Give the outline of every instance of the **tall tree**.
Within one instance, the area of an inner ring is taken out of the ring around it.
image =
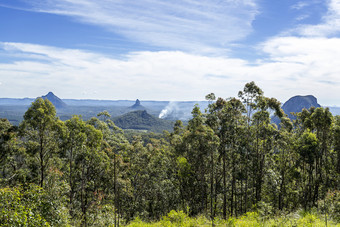
[[[191,180],[193,183],[191,191],[190,189],[189,202],[192,214],[197,214],[202,212],[207,209],[208,201],[208,197],[209,173],[209,169],[211,169],[212,161],[206,163],[205,160],[209,160],[212,156],[213,159],[215,155],[211,155],[211,151],[215,153],[218,145],[218,138],[210,127],[206,125],[205,118],[201,112],[197,104],[192,111],[193,118],[189,122],[187,127],[187,131],[183,134],[182,149],[182,156],[186,159],[191,167],[191,171],[196,173]]]
[[[27,138],[27,148],[31,155],[35,157],[38,162],[37,164],[39,168],[39,175],[38,179],[40,187],[44,187],[47,171],[51,159],[53,155],[58,149],[56,141],[57,136],[57,132],[58,132],[56,128],[58,119],[56,116],[56,112],[55,108],[51,102],[47,99],[37,98],[31,105],[28,109],[24,115],[24,119],[20,126],[22,128],[25,138]]]
[[[254,150],[252,139],[253,141],[253,131],[251,128],[251,123],[253,113],[256,108],[256,100],[263,95],[263,91],[256,85],[254,81],[251,82],[244,85],[243,91],[239,91],[238,96],[242,101],[246,109],[247,125],[247,129],[245,133],[245,147],[244,151],[245,155],[243,166],[245,179],[244,180],[244,194],[243,192],[244,198],[240,201],[244,201],[244,213],[251,207],[251,203],[249,201],[249,197],[254,199],[254,194],[252,190],[250,190],[251,184],[249,177],[250,172],[253,167],[252,159],[253,155],[253,148]]]
[[[115,218],[114,225],[119,227],[119,215],[121,215],[120,206],[121,202],[120,195],[127,192],[123,190],[126,186],[121,183],[127,183],[126,179],[124,179],[123,174],[120,172],[123,167],[122,162],[122,154],[130,149],[130,145],[126,138],[125,138],[123,130],[116,126],[111,119],[111,115],[106,110],[97,114],[97,118],[91,118],[88,123],[92,125],[102,132],[103,136],[103,140],[101,148],[107,155],[110,159],[110,172],[113,176],[113,183],[111,180],[109,185],[113,186],[113,195],[114,195],[113,202],[114,200]],[[111,194],[112,192],[110,189],[107,193]]]
[[[70,215],[73,219],[76,215],[75,211],[77,202],[75,201],[75,197],[78,192],[79,188],[79,166],[76,165],[76,161],[77,157],[81,154],[85,146],[85,143],[87,138],[85,129],[86,129],[85,123],[80,117],[75,115],[70,119],[65,122],[67,128],[67,132],[64,145],[66,153],[66,160],[68,160],[67,167],[68,183],[70,188],[69,195],[69,209]]]
[[[211,168],[210,185],[210,206],[211,220],[213,221],[215,216],[213,208],[214,206],[214,172],[215,168],[214,163],[214,150],[211,150],[210,153]],[[209,105],[211,105],[212,101],[214,101],[216,98],[214,93],[209,93],[211,94],[206,95],[205,99],[209,101]]]
[[[340,115],[339,115],[335,117],[335,126],[333,132],[333,144],[334,150],[336,154],[337,158],[335,159],[336,161],[335,166],[336,164],[336,168],[337,174],[339,174],[340,176]],[[340,180],[337,182],[339,182]]]

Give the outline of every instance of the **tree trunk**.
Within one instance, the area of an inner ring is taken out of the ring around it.
[[[214,192],[214,164],[213,149],[211,149],[211,192],[210,199],[211,197],[210,205],[211,219],[213,222],[214,218],[213,206]]]
[[[40,154],[39,152],[40,158],[40,165],[41,169],[40,178],[40,187],[43,188],[44,182],[44,162],[43,157],[44,159],[43,150],[43,137],[40,137]]]
[[[227,204],[225,203],[227,203],[226,192],[226,164],[225,149],[223,152],[223,219],[226,220],[226,215],[227,211],[226,208]]]

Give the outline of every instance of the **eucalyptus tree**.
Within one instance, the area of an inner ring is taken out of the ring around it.
[[[245,183],[245,211],[249,208],[248,197],[248,193],[251,197],[254,205],[261,201],[264,178],[267,174],[267,166],[272,156],[268,154],[273,153],[274,137],[278,135],[277,126],[271,123],[271,111],[275,115],[280,118],[284,117],[284,112],[282,111],[280,102],[273,98],[268,98],[263,95],[263,91],[253,82],[251,82],[246,84],[243,90],[238,93],[245,106],[247,121],[246,140],[245,175],[246,176]],[[250,179],[250,184],[248,176],[250,171],[254,177]]]
[[[225,178],[225,157],[227,151],[229,158],[229,165],[231,169],[231,182],[230,205],[230,215],[237,215],[237,204],[241,205],[239,209],[241,211],[242,204],[237,202],[243,198],[237,198],[237,180],[242,176],[240,167],[242,159],[244,158],[243,154],[244,148],[244,138],[243,136],[246,130],[246,120],[243,114],[244,114],[246,110],[244,106],[240,100],[235,98],[230,98],[227,102],[225,107],[222,112],[223,112],[223,126],[226,130],[224,139],[226,143],[226,150],[223,154],[223,165],[224,167],[223,174]],[[224,178],[224,188],[226,187]],[[242,187],[242,183],[240,181],[240,187]]]
[[[242,91],[239,91],[238,96],[240,98],[246,109],[246,113],[247,129],[245,132],[245,145],[244,152],[245,156],[243,165],[241,166],[245,169],[241,171],[244,172],[244,194],[244,199],[240,201],[244,201],[244,213],[252,206],[249,202],[249,195],[251,199],[254,194],[252,190],[248,190],[251,188],[251,177],[249,181],[249,174],[253,168],[252,164],[253,154],[253,131],[251,128],[251,122],[253,113],[256,108],[256,100],[263,95],[263,91],[256,85],[254,81],[246,84],[245,85]]]
[[[212,161],[207,162],[206,160],[216,157],[215,153],[218,145],[218,138],[210,127],[206,125],[205,118],[196,104],[192,112],[193,119],[189,120],[188,125],[182,133],[182,137],[176,147],[178,173],[180,184],[181,199],[185,200],[180,203],[189,205],[191,214],[196,214],[204,212],[208,209],[209,199],[209,195],[212,196],[208,191],[211,174]],[[214,154],[210,153],[214,151]]]
[[[220,98],[218,98],[216,102],[209,105],[209,112],[207,116],[207,123],[214,131],[219,138],[219,154],[222,160],[222,177],[223,185],[222,189],[223,203],[222,205],[223,209],[223,218],[226,218],[227,210],[227,168],[226,170],[227,165],[231,167],[230,175],[231,187],[230,200],[229,198],[230,204],[229,211],[231,215],[236,214],[236,193],[237,189],[236,182],[236,178],[237,174],[240,170],[240,166],[241,156],[240,152],[242,148],[241,144],[242,142],[242,135],[244,134],[245,118],[243,115],[245,112],[245,108],[241,101],[235,98],[231,98],[227,100]]]
[[[294,184],[294,175],[296,172],[295,166],[296,168],[297,153],[295,150],[294,142],[296,141],[296,136],[293,129],[293,124],[288,117],[284,116],[281,120],[279,133],[276,138],[276,142],[275,146],[276,152],[273,154],[275,162],[273,169],[276,177],[273,181],[272,188],[272,195],[271,200],[273,201],[274,207],[276,207],[280,210],[290,207],[291,208],[297,204],[297,200],[295,199],[296,193],[293,192],[298,190],[297,189]]]
[[[109,174],[114,177],[108,182],[107,193],[113,196],[115,215],[114,225],[119,227],[119,215],[122,215],[122,211],[120,209],[121,205],[121,200],[120,195],[127,194],[126,188],[124,184],[128,184],[128,180],[122,171],[124,168],[124,164],[122,155],[129,149],[130,149],[130,145],[125,136],[123,130],[116,126],[111,119],[111,115],[106,110],[97,114],[97,118],[92,118],[87,122],[91,125],[102,132],[103,136],[103,140],[100,149],[106,153],[110,160]]]
[[[303,108],[302,112],[297,114],[296,124],[299,130],[300,135],[308,132],[315,134],[317,145],[316,150],[308,155],[308,159],[306,159],[305,154],[300,157],[309,164],[308,177],[308,190],[305,194],[305,198],[312,202],[310,203],[305,202],[305,208],[312,206],[316,206],[319,198],[323,198],[328,190],[335,186],[336,178],[332,180],[331,173],[333,167],[335,169],[332,161],[335,157],[333,152],[331,150],[333,135],[332,136],[333,117],[328,108],[319,107],[319,108],[312,107],[308,110]]]
[[[255,194],[255,202],[256,204],[262,200],[262,191],[263,187],[264,179],[270,166],[269,166],[274,148],[275,137],[278,135],[278,131],[276,125],[271,123],[271,120],[269,111],[274,111],[274,114],[280,118],[281,118],[285,115],[280,107],[281,103],[274,98],[269,98],[262,96],[257,96],[256,101],[255,112],[252,117],[252,123],[254,136],[253,147],[253,167]]]
[[[77,177],[80,183],[77,198],[80,203],[82,225],[86,226],[93,224],[96,220],[92,217],[98,212],[98,208],[102,205],[107,185],[108,178],[110,177],[108,173],[109,165],[109,159],[105,152],[100,149],[101,144],[103,136],[100,130],[95,129],[92,125],[85,124],[84,133],[86,136],[85,145],[81,151],[77,156],[75,160],[75,164],[79,169],[79,173]]]
[[[338,175],[339,177],[340,173],[340,115],[336,115],[338,116],[335,116],[335,123],[333,133],[333,145],[335,154],[337,158],[333,160],[335,160],[336,172]],[[340,180],[338,180],[338,185],[340,185]]]
[[[316,164],[316,159],[318,150],[319,142],[315,134],[309,130],[305,130],[299,139],[298,144],[298,151],[301,158],[302,164],[302,176],[300,177],[302,181],[302,190],[301,203],[305,209],[310,208],[314,205],[313,194],[315,184],[316,176],[315,168]]]
[[[216,199],[214,195],[214,173],[215,169],[214,162],[214,150],[211,150],[210,153],[211,168],[210,185],[210,208],[211,220],[214,220],[215,215],[214,208],[214,197],[216,202]],[[214,93],[209,93],[211,94],[206,95],[205,99],[209,101],[209,105],[210,107],[212,103],[216,98]]]
[[[72,218],[79,216],[74,212],[77,212],[77,206],[76,208],[77,201],[74,201],[76,194],[79,192],[80,184],[79,180],[80,176],[80,168],[79,163],[80,162],[76,163],[77,158],[82,153],[84,149],[86,149],[85,145],[87,137],[85,131],[86,125],[84,121],[82,120],[80,116],[75,115],[70,119],[65,122],[65,127],[66,125],[67,131],[64,147],[66,151],[67,168],[66,172],[68,176],[68,182],[70,190],[69,193],[69,211]]]
[[[219,183],[222,179],[223,183],[222,189],[223,203],[222,205],[223,209],[223,218],[226,219],[227,200],[226,183],[226,141],[225,136],[227,131],[225,125],[223,121],[225,120],[224,116],[223,111],[226,105],[226,101],[222,98],[218,98],[215,103],[210,103],[208,107],[208,112],[207,116],[206,123],[214,132],[215,135],[218,136],[219,140],[218,150],[219,156],[218,160],[220,161],[222,158],[222,170],[219,170],[219,168],[216,168],[217,173],[214,175],[216,176],[215,183],[215,211],[217,204],[217,197],[219,193],[218,188],[219,190]],[[212,93],[206,96],[206,97],[211,99],[214,95]]]
[[[25,113],[24,115],[24,119],[20,126],[22,130],[27,151],[33,158],[33,165],[37,165],[38,169],[38,181],[40,186],[44,187],[45,180],[48,173],[48,169],[51,160],[53,156],[58,150],[58,145],[56,139],[59,137],[57,128],[58,124],[58,119],[56,115],[56,110],[52,103],[48,99],[37,98],[31,105]],[[33,167],[32,172],[34,172],[35,167]]]
[[[312,113],[310,117],[312,121],[316,131],[316,135],[319,141],[319,150],[317,154],[316,161],[316,165],[317,179],[315,187],[315,190],[313,198],[315,204],[320,198],[324,198],[328,190],[331,189],[333,179],[331,179],[331,173],[333,165],[332,164],[333,155],[331,153],[332,137],[333,117],[331,113],[328,108],[319,107]]]

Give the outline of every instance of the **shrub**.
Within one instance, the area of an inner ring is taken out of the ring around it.
[[[337,191],[328,192],[324,200],[319,201],[319,205],[321,210],[323,214],[328,216],[332,218],[335,222],[340,223],[340,192],[339,190],[335,190]]]

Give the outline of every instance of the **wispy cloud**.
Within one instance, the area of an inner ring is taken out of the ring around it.
[[[41,92],[41,85],[48,90],[61,89],[68,97],[84,98],[81,94],[85,91],[92,94],[94,90],[101,91],[91,98],[127,98],[134,99],[137,93],[145,99],[182,99],[187,100],[202,99],[201,94],[202,90],[210,91],[210,86],[197,90],[207,84],[213,85],[218,79],[207,79],[204,75],[211,74],[217,75],[234,74],[247,62],[237,59],[227,59],[215,57],[207,57],[176,51],[148,52],[135,52],[127,54],[123,59],[117,59],[98,54],[83,51],[20,43],[2,43],[3,52],[9,56],[17,56],[14,62],[0,64],[0,78],[4,79],[6,83],[14,85],[23,92],[38,95],[37,92]],[[9,89],[1,90],[1,95],[10,94],[14,92]],[[27,60],[27,55],[40,56],[40,59],[34,58]]]
[[[243,39],[252,32],[252,23],[258,12],[255,0],[243,0],[241,1],[229,0],[222,1],[218,0],[142,0],[135,1],[125,0],[104,0],[100,1],[84,0],[47,0],[45,1],[33,0],[30,3],[33,11],[69,16],[83,23],[89,23],[101,26],[113,32],[124,36],[131,40],[154,46],[175,50],[183,50],[200,53],[205,52],[210,52],[229,48],[229,43]]]
[[[306,14],[305,14],[298,16],[296,19],[296,21],[302,21],[310,17],[310,15]]]
[[[35,97],[52,90],[58,94],[63,94],[63,98],[130,99],[177,100],[199,100],[212,91],[223,97],[235,96],[245,83],[253,80],[257,82],[267,95],[276,97],[282,101],[298,94],[314,94],[323,105],[340,104],[340,99],[336,95],[340,88],[339,79],[340,67],[337,61],[340,57],[340,38],[333,36],[340,31],[340,3],[336,0],[327,1],[328,11],[319,25],[302,25],[279,36],[273,37],[258,45],[258,52],[267,57],[252,62],[242,59],[219,55],[203,55],[207,52],[218,51],[247,36],[252,31],[251,23],[257,13],[257,7],[253,1],[181,0],[167,1],[143,0],[137,1],[117,0],[111,1],[105,0],[98,2],[87,0],[50,0],[44,1],[32,0],[35,11],[66,15],[85,23],[95,24],[125,36],[132,40],[160,47],[165,51],[128,52],[123,56],[115,57],[83,50],[61,48],[25,43],[0,43],[0,55],[8,57],[5,64],[0,62],[0,79],[2,84],[0,92],[0,96]],[[296,9],[304,9],[306,1],[296,5]]]
[[[310,5],[311,3],[311,1],[310,0],[308,1],[300,1],[295,4],[291,6],[291,8],[296,10],[300,10]]]

